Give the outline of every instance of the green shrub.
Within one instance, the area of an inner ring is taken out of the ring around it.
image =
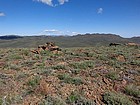
[[[35,60],[27,60],[23,62],[22,65],[23,66],[25,67],[26,66],[30,67],[34,65],[36,62]]]
[[[2,98],[0,98],[0,105],[2,105],[2,102],[3,104]]]
[[[140,66],[140,60],[134,60],[130,62],[131,65],[135,65]]]
[[[40,63],[39,63],[35,66],[40,69],[44,69],[46,67],[44,62]]]
[[[44,70],[40,70],[38,73],[42,75],[48,76],[52,74],[52,69],[42,69]]]
[[[67,99],[67,103],[71,104],[69,103],[73,104],[71,103],[75,103],[80,99],[80,95],[73,92],[71,94]]]
[[[99,54],[97,58],[104,61],[108,61],[108,57],[104,54],[101,54],[100,56]]]
[[[36,76],[34,77],[27,82],[28,85],[32,87],[34,87],[38,85],[40,80],[40,77],[38,76]]]
[[[41,102],[38,103],[38,105],[66,105],[66,104],[61,98],[57,97],[53,97],[48,95],[48,96],[45,97],[45,99],[42,99]]]
[[[115,68],[120,68],[124,65],[123,64],[127,63],[125,62],[126,63],[119,62],[116,60],[112,60],[111,58],[108,62],[109,65],[114,67]]]
[[[128,97],[120,93],[108,92],[104,94],[103,97],[103,102],[107,105],[134,105],[134,101],[133,103],[131,100],[130,101]]]
[[[21,67],[20,66],[15,64],[10,64],[10,63],[7,65],[9,69],[15,70],[19,71],[17,70],[20,70]]]
[[[72,72],[72,73],[76,75],[77,74],[80,72],[80,69],[74,69],[70,71]]]
[[[26,56],[29,56],[30,55],[30,51],[27,49],[22,49],[22,54]]]
[[[43,56],[44,55],[51,56],[53,54],[49,51],[43,50],[39,53]]]
[[[50,67],[53,69],[60,70],[60,69],[65,70],[66,68],[66,66],[64,65],[58,65]]]
[[[67,78],[70,78],[69,74],[62,74],[58,75],[58,78],[61,80],[63,80]]]
[[[22,94],[25,96],[29,95],[34,93],[34,89],[33,88],[29,88]]]
[[[110,73],[106,74],[106,77],[112,80],[117,80],[119,77],[117,73],[118,72],[108,72]]]
[[[73,77],[75,78],[69,76],[71,75],[68,74],[61,74],[59,75],[58,76],[59,79],[64,81],[66,83],[78,85],[83,84],[83,82],[81,78],[79,77]]]
[[[125,87],[125,93],[132,96],[136,97],[140,97],[140,90],[135,86],[133,85],[129,85]]]
[[[78,85],[83,84],[83,82],[81,78],[79,77],[76,77],[72,78],[71,82],[72,80],[72,84]]]
[[[41,56],[60,56],[62,54],[56,54],[58,53],[55,54],[48,50],[42,50],[40,53]]]
[[[83,62],[78,62],[72,63],[71,62],[70,67],[73,67],[75,69],[82,69],[93,68],[95,66],[95,62],[93,61],[81,61]]]
[[[19,95],[11,94],[7,94],[9,95],[2,97],[4,98],[0,98],[0,105],[15,105],[15,102],[17,104],[21,104],[22,102],[22,97]]]
[[[66,102],[68,105],[96,105],[94,101],[90,100],[87,99],[83,97],[79,94],[77,92],[73,92],[70,94],[71,95],[67,97]]]
[[[17,54],[8,55],[10,56],[7,58],[14,60],[18,59],[16,60],[21,59],[23,58],[17,53]]]
[[[16,79],[19,80],[27,77],[29,75],[23,72],[21,72],[17,74]]]

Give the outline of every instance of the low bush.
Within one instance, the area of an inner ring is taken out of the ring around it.
[[[62,75],[58,75],[58,77],[60,80],[64,80],[62,81],[66,83],[78,85],[83,84],[83,82],[81,78],[79,77],[73,77],[75,78],[69,76],[71,75],[68,74],[60,74]]]
[[[103,102],[107,105],[134,105],[134,102],[132,101],[126,96],[120,93],[108,92],[104,94],[103,97]]]
[[[76,92],[72,92],[68,98],[67,96],[66,103],[69,105],[96,105],[95,102],[91,100],[87,100],[87,99],[83,97],[79,94]]]
[[[69,66],[75,69],[82,69],[93,68],[95,66],[95,62],[93,61],[81,61],[83,62],[79,62],[71,63]]]
[[[34,76],[36,77],[31,78],[27,83],[29,86],[34,87],[38,85],[40,80],[40,77],[38,76]]]
[[[57,66],[53,66],[50,68],[57,70],[61,70],[59,69],[65,70],[66,68],[66,66],[64,65],[55,65]]]
[[[106,74],[106,77],[112,80],[117,80],[119,78],[119,74],[118,76],[117,72],[108,72],[110,73]]]
[[[125,93],[132,96],[137,97],[137,98],[140,97],[140,88],[139,90],[136,86],[132,85],[129,85],[125,87]]]
[[[42,101],[37,104],[39,105],[67,105],[61,98],[57,97],[53,97],[48,95],[49,96],[47,96],[43,99],[42,100]]]

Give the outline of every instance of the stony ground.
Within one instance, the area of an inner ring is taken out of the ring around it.
[[[53,54],[52,52],[42,51],[40,55],[38,54],[34,54],[29,51],[32,49],[0,49],[0,105],[140,105],[140,48],[138,47],[119,46],[115,47],[113,46],[109,47],[97,46],[99,47],[83,48],[76,48],[62,49],[62,51],[57,54]]]

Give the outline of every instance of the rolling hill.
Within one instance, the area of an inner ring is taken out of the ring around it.
[[[43,44],[47,42],[53,42],[57,43],[58,46],[63,47],[90,47],[98,45],[107,45],[112,42],[115,43],[122,43],[122,44],[130,42],[140,43],[140,37],[124,38],[118,35],[110,34],[87,34],[83,35],[79,34],[80,35],[72,36],[44,36],[46,35],[38,36],[16,36],[12,35],[6,36],[0,36],[0,48],[30,48],[35,47],[41,44]]]

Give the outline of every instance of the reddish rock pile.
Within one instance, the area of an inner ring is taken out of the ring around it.
[[[47,43],[43,45],[39,45],[37,49],[30,51],[37,54],[41,54],[40,53],[42,50],[51,51],[55,53],[59,51],[61,51],[61,49],[57,46],[56,46],[54,42],[47,42]]]

